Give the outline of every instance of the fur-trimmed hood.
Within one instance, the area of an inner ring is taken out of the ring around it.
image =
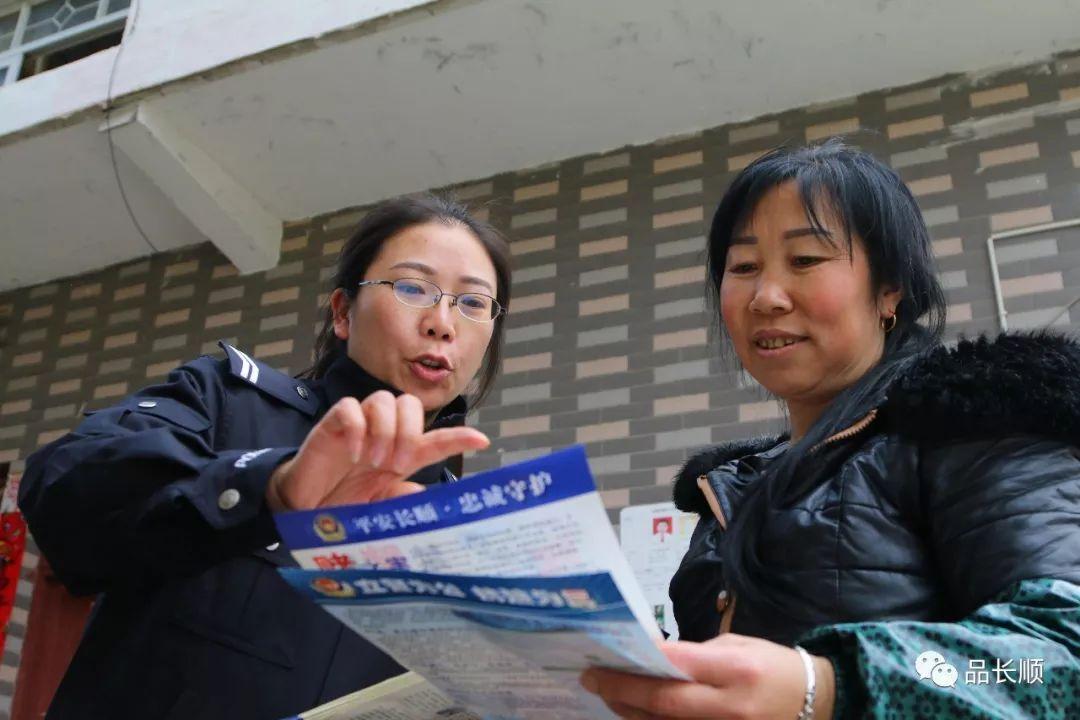
[[[1072,338],[1048,332],[1003,334],[995,339],[962,340],[954,346],[938,346],[916,357],[886,390],[878,408],[878,426],[920,442],[947,442],[971,438],[1034,434],[1080,446],[1080,344]],[[696,478],[725,463],[768,450],[782,441],[783,437],[765,437],[720,444],[691,456],[675,478],[674,499],[680,509],[699,512],[705,509]]]

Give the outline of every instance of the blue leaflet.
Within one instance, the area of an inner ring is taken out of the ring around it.
[[[575,446],[545,456],[502,468],[476,474],[455,483],[434,486],[421,493],[376,503],[342,506],[274,515],[281,539],[289,549],[296,550],[382,539],[465,524],[539,506],[595,491],[595,486],[582,446]]]
[[[298,592],[323,605],[383,605],[401,602],[433,602],[455,606],[465,610],[512,608],[522,623],[529,617],[546,618],[635,621],[610,574],[597,573],[549,577],[504,578],[377,570],[305,570],[297,568],[284,568],[279,570],[283,578]]]

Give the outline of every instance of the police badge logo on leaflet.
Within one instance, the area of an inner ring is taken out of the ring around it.
[[[313,525],[313,529],[322,541],[327,543],[338,542],[343,542],[346,538],[346,531],[344,526],[335,516],[328,514],[320,514],[315,517]]]
[[[338,598],[354,597],[356,593],[355,589],[346,583],[343,583],[333,578],[320,577],[311,581],[311,587],[318,592],[327,597]]]

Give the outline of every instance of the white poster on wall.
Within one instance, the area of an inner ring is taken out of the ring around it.
[[[672,604],[668,594],[669,583],[687,550],[698,515],[679,511],[672,502],[625,507],[620,514],[620,541],[623,552],[630,564],[661,628],[676,640],[678,636],[678,629],[674,619]]]

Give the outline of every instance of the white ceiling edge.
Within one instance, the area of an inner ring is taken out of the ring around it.
[[[302,4],[292,0],[187,0],[183,2],[134,0],[128,16],[123,44],[95,54],[55,70],[0,87],[0,140],[9,135],[29,132],[115,100],[161,88],[169,84],[290,46],[311,44],[338,33],[354,30],[375,21],[438,2],[433,0],[306,0]]]
[[[1045,9],[991,30],[1015,40],[964,37],[942,50],[942,34],[975,5],[990,17],[1006,3],[963,0],[941,12],[937,36],[926,31],[926,0],[896,0],[885,8],[921,9],[923,16],[898,20],[885,12],[859,20],[864,6],[852,0],[851,27],[823,27],[848,40],[842,52],[807,52],[828,39],[806,29],[822,0],[805,3],[809,14],[773,35],[741,34],[735,27],[768,27],[769,13],[748,0],[725,4],[727,30],[708,28],[714,3],[689,1],[662,5],[626,1],[618,18],[587,13],[588,3],[551,0],[538,18],[534,2],[439,2],[437,12],[416,11],[374,32],[356,34],[305,50],[255,59],[232,72],[174,85],[142,99],[215,162],[273,217],[291,222],[365,204],[398,194],[480,180],[502,172],[520,172],[572,158],[647,144],[804,107],[835,104],[855,96],[963,74],[947,82],[977,83],[1072,48],[1068,27],[1080,27],[1080,4],[1050,23]],[[87,272],[147,253],[118,199],[101,136],[83,132],[81,124],[9,143],[0,148],[0,185],[29,179],[36,196],[0,197],[0,215],[17,227],[17,243],[33,237],[36,247],[16,247],[17,269],[0,275],[0,290]],[[142,194],[132,205],[141,223],[154,224],[154,245],[165,250],[204,241],[202,233],[142,173],[121,161],[121,175]],[[894,33],[883,40],[855,32],[858,22],[886,22]],[[686,23],[656,10],[672,8],[702,13]],[[851,67],[850,57],[867,57],[864,67]]]

